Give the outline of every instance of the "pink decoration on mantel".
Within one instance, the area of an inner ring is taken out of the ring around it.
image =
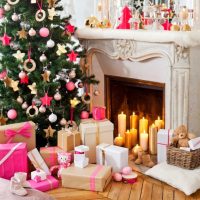
[[[168,22],[170,21],[166,20],[162,25],[164,28],[164,30],[170,30],[170,29],[172,25],[171,23]]]
[[[104,112],[106,112],[106,108],[104,107],[93,107],[92,111],[93,119],[96,120],[104,120],[105,118],[106,113]]]
[[[129,20],[132,18],[131,11],[128,7],[129,6],[125,6],[122,11],[122,16],[119,18],[121,22],[117,27],[117,29],[130,29],[130,25]]]

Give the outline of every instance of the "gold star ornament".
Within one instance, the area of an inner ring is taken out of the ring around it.
[[[55,9],[53,6],[51,9],[48,9],[48,16],[49,14],[48,18],[49,20],[53,20],[53,18],[56,14]]]
[[[35,84],[35,81],[32,85],[28,85],[28,88],[31,90],[31,94],[37,94],[36,82]]]
[[[27,33],[23,28],[20,32],[19,30],[18,33],[19,39],[27,39]]]
[[[62,53],[63,54],[67,52],[65,48],[65,45],[57,44],[58,49],[56,53],[57,53],[57,54],[59,57]]]
[[[10,87],[11,86],[11,82],[13,80],[7,76],[6,76],[3,80],[5,87]]]
[[[47,129],[43,129],[46,134],[45,138],[46,136],[46,138],[53,137],[54,133],[56,130],[54,129],[52,129],[51,124]]]
[[[55,7],[57,0],[48,0],[49,8]]]
[[[16,81],[12,80],[10,86],[13,90],[14,92],[19,91],[19,86],[18,88],[19,81]]]
[[[49,79],[51,72],[52,71],[45,70],[43,74],[42,73],[43,81],[48,82],[50,82],[50,77]]]
[[[6,125],[6,123],[8,119],[9,118],[6,118],[2,116],[0,116],[0,125]]]

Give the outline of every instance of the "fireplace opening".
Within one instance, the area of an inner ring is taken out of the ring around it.
[[[165,94],[165,84],[163,83],[154,82],[134,79],[118,77],[114,76],[109,76],[105,75],[105,99],[107,110],[107,118],[111,120],[114,124],[114,136],[116,137],[118,134],[118,116],[122,111],[126,116],[126,129],[130,129],[130,121],[129,119],[134,111],[138,116],[141,120],[144,116],[148,121],[149,125],[153,124],[155,120],[159,117],[164,120],[165,112],[165,104],[164,100]]]

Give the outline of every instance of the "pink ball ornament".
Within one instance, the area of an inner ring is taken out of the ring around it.
[[[1,20],[4,16],[4,9],[2,8],[0,8],[0,18]]]
[[[22,79],[24,79],[26,77],[26,73],[23,71],[22,70],[19,74],[19,78]]]
[[[45,27],[42,27],[39,31],[40,36],[43,37],[48,37],[49,35],[49,29]]]
[[[75,88],[75,84],[71,81],[66,84],[66,89],[69,91],[73,91]]]
[[[7,117],[12,120],[16,119],[17,115],[17,111],[14,109],[10,109],[7,113]]]
[[[86,111],[82,111],[80,116],[82,120],[83,119],[88,119],[89,117],[89,113]]]
[[[114,173],[113,176],[114,181],[120,182],[121,180],[122,182],[122,175],[119,173]]]
[[[122,172],[123,175],[128,175],[132,173],[132,168],[128,166],[126,167],[124,167],[121,172]]]

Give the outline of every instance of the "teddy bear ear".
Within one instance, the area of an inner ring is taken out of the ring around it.
[[[180,127],[180,131],[186,133],[187,133],[187,129],[185,125],[181,125]]]

